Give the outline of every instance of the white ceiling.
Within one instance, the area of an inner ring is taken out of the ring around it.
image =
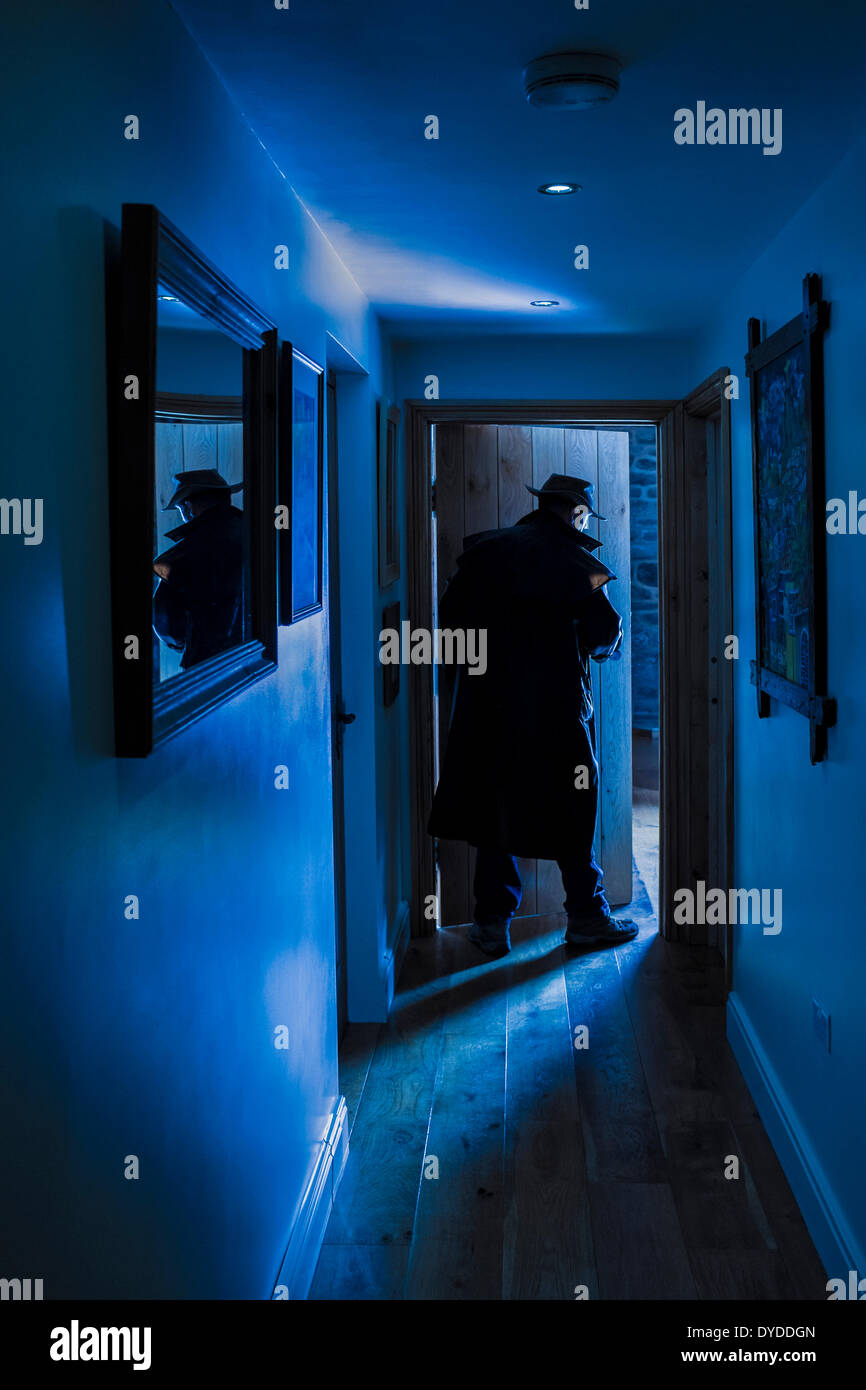
[[[569,0],[365,0],[291,0],[289,11],[243,0],[175,0],[176,7],[269,151],[379,312],[406,333],[424,326],[604,333],[687,333],[832,170],[866,124],[866,7],[836,0],[700,0],[590,0],[590,10],[578,11]],[[599,110],[565,113],[532,109],[522,94],[522,67],[543,52],[584,48],[614,52],[625,63],[618,99]],[[765,157],[759,147],[682,147],[673,142],[675,108],[707,106],[783,108],[783,152]],[[584,191],[559,200],[537,194],[537,184],[553,179],[579,181]],[[589,245],[590,270],[573,269],[573,246]],[[424,116],[440,119],[440,140],[424,140]],[[558,310],[532,309],[532,298],[559,298]]]

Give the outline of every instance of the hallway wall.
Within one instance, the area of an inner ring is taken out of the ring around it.
[[[398,402],[425,397],[425,379],[432,374],[438,378],[439,399],[514,400],[572,400],[673,398],[686,393],[695,383],[691,342],[687,339],[655,338],[611,334],[603,337],[556,334],[516,335],[425,331],[421,325],[410,331],[405,325],[391,324],[388,329],[393,342],[395,381]]]
[[[44,1278],[45,1297],[268,1298],[337,1092],[327,619],[322,613],[280,632],[279,670],[142,762],[114,760],[112,741],[103,276],[103,228],[119,228],[122,201],[153,202],[279,324],[280,334],[322,363],[329,332],[368,370],[366,419],[381,383],[379,329],[365,299],[305,212],[169,6],[155,0],[132,6],[97,0],[83,8],[51,3],[7,15],[6,125],[20,149],[4,185],[13,207],[0,232],[9,278],[3,352],[4,416],[3,496],[44,498],[45,534],[39,547],[2,536],[4,795],[3,968],[0,972],[5,1139],[0,1180],[15,1228],[4,1232],[2,1275]],[[345,578],[372,637],[373,591],[365,550],[348,533]],[[361,497],[374,496],[372,429],[357,442]],[[127,113],[141,117],[139,141],[122,136]],[[290,270],[274,269],[274,246],[290,246]],[[291,789],[275,791],[274,767],[289,765]],[[124,920],[124,898],[139,895],[140,921]],[[289,1051],[274,1050],[273,1029],[289,1027]],[[129,1153],[141,1160],[137,1182],[122,1175]],[[374,894],[366,915],[376,931]]]
[[[766,250],[739,284],[724,287],[717,319],[700,345],[694,376],[698,380],[724,363],[740,378],[739,399],[732,402],[734,590],[735,629],[741,644],[735,671],[735,881],[739,886],[783,888],[783,927],[777,937],[749,927],[735,928],[734,995],[730,1007],[735,1035],[745,1030],[776,1087],[788,1127],[828,1193],[825,1213],[798,1177],[791,1141],[765,1105],[762,1112],[831,1276],[866,1270],[866,1197],[862,1177],[866,1137],[866,1113],[861,1102],[866,1025],[862,1002],[866,963],[862,873],[864,836],[866,641],[862,613],[866,536],[827,536],[829,692],[838,699],[838,727],[830,730],[828,759],[810,766],[808,721],[774,700],[770,718],[759,721],[748,666],[755,653],[752,477],[748,382],[744,373],[748,317],[761,317],[764,332],[772,332],[800,312],[802,276],[810,271],[823,274],[823,297],[831,302],[831,326],[825,337],[826,497],[847,497],[849,489],[863,489],[863,363],[866,358],[866,288],[862,249],[866,194],[866,136]],[[812,998],[830,1011],[832,1050],[828,1055],[812,1030]]]

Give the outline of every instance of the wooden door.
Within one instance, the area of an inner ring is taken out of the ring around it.
[[[436,591],[439,597],[456,566],[465,536],[478,531],[512,525],[537,504],[524,484],[539,487],[552,472],[587,478],[595,486],[596,508],[608,519],[592,523],[589,530],[605,543],[600,557],[618,577],[609,593],[623,619],[626,634],[622,661],[592,665],[597,743],[601,776],[596,851],[605,873],[607,895],[613,904],[631,900],[632,868],[631,819],[631,671],[629,629],[630,601],[628,432],[585,428],[449,423],[437,424],[434,439]],[[473,909],[474,850],[459,841],[438,841],[442,926],[470,921]],[[519,864],[525,890],[519,916],[562,911],[563,892],[560,874],[554,862],[522,859]],[[445,749],[454,687],[454,668],[438,667],[437,712],[440,762]]]

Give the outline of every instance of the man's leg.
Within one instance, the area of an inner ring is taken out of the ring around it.
[[[556,860],[562,876],[565,895],[564,907],[570,919],[590,920],[609,918],[610,910],[603,887],[604,878],[602,869],[595,859],[591,844],[588,850]]]
[[[631,939],[638,934],[638,928],[631,919],[616,919],[612,917],[604,890],[602,869],[595,859],[593,851],[598,802],[598,786],[594,721],[590,720],[585,729],[594,773],[591,786],[581,791],[583,814],[568,853],[556,861],[562,874],[568,923],[565,939],[570,944],[585,944],[589,942],[621,942]]]
[[[500,850],[478,847],[473,885],[475,901],[475,922],[481,925],[504,919],[509,921],[519,907],[522,897],[522,884],[516,857]]]
[[[500,954],[510,949],[509,926],[511,918],[520,906],[522,894],[522,885],[516,858],[504,851],[478,847],[474,879],[475,912],[474,924],[469,934],[470,939],[488,954]]]
[[[589,942],[623,942],[634,938],[638,933],[638,926],[630,919],[612,917],[603,887],[603,871],[595,859],[591,843],[580,852],[557,860],[562,875],[565,894],[564,906],[568,915],[566,942],[580,945]]]

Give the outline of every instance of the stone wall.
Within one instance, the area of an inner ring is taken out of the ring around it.
[[[659,679],[657,464],[656,429],[651,426],[629,428],[631,564],[631,592],[632,696],[633,727],[643,729],[659,729],[658,685]]]

